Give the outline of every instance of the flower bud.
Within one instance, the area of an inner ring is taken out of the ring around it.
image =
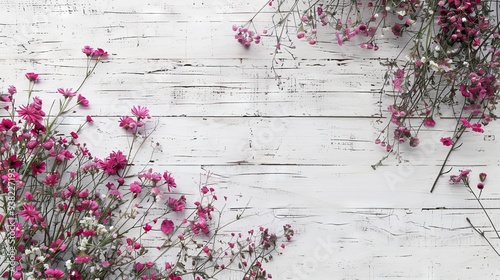
[[[487,176],[487,174],[483,172],[479,174],[480,181],[483,182],[484,182]]]

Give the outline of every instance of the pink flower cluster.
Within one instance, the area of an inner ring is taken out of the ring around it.
[[[235,36],[234,37],[238,42],[246,48],[249,48],[252,44],[252,43],[256,44],[260,44],[261,36],[255,32],[251,30],[246,27],[241,26],[233,25],[232,30],[236,32]]]
[[[102,49],[101,48],[97,48],[95,49],[87,45],[82,48],[82,52],[91,58],[100,58],[108,56],[108,53]]]

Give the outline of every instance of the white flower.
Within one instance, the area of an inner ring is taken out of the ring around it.
[[[422,63],[426,63],[427,59],[426,57],[422,57],[421,59]]]
[[[72,266],[72,264],[71,260],[67,260],[65,263],[65,267],[66,265],[67,270],[71,270]]]
[[[35,259],[41,262],[43,262],[46,258],[43,256],[39,256]]]
[[[432,68],[436,71],[439,71],[440,69],[439,65],[435,62],[431,60],[430,59],[429,64],[431,67]]]
[[[392,9],[388,6],[386,6],[385,9],[386,11],[390,11]]]
[[[402,11],[398,11],[397,14],[401,16],[405,16],[406,15],[406,11],[404,10],[400,10]]]

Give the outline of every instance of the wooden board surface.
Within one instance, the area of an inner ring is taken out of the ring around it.
[[[378,92],[383,84],[384,62],[400,49],[399,41],[389,40],[376,52],[368,52],[354,46],[337,47],[331,34],[322,30],[317,47],[296,41],[295,60],[282,54],[279,65],[282,82],[279,86],[271,69],[274,42],[266,37],[262,45],[244,49],[233,39],[232,24],[245,22],[264,2],[243,0],[146,0],[142,1],[114,0],[103,1],[51,0],[0,0],[0,61],[2,65],[0,80],[3,87],[14,84],[22,88],[25,72],[34,71],[44,76],[35,93],[48,98],[56,97],[57,87],[76,87],[84,72],[85,60],[79,49],[84,45],[100,46],[113,54],[99,68],[82,90],[92,103],[90,109],[77,111],[65,121],[66,125],[78,123],[87,115],[92,115],[96,121],[87,131],[86,140],[103,154],[124,145],[127,141],[118,131],[117,118],[128,113],[132,105],[147,105],[158,126],[147,149],[155,149],[153,166],[167,169],[177,175],[180,190],[194,196],[200,173],[209,170],[214,173],[211,183],[227,196],[230,211],[248,206],[254,215],[238,226],[244,229],[265,221],[266,225],[293,224],[297,229],[296,239],[285,249],[285,254],[268,265],[275,279],[499,279],[499,259],[480,236],[469,227],[465,219],[469,217],[479,226],[486,229],[487,221],[476,203],[465,189],[451,185],[443,178],[432,195],[429,190],[447,151],[439,142],[439,137],[451,134],[446,128],[451,121],[443,118],[434,129],[421,133],[423,145],[416,149],[402,149],[402,155],[410,162],[400,163],[392,157],[376,170],[370,168],[386,153],[373,143],[387,116],[384,110],[391,100],[386,97],[381,104]],[[483,171],[491,174],[483,196],[494,221],[500,224],[499,153],[496,135],[500,128],[494,123],[487,127],[484,135],[466,135],[463,147],[452,156],[450,163],[457,166],[454,170],[470,167],[476,174]],[[262,18],[255,23],[264,29],[268,23]],[[144,164],[151,159],[143,155],[137,164]],[[493,238],[494,243],[500,245],[500,240]]]

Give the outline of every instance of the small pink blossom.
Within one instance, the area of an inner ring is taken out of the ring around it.
[[[145,232],[149,232],[152,228],[152,226],[147,223],[143,226],[143,228]]]
[[[484,182],[487,176],[487,174],[483,172],[482,171],[479,175],[479,178],[481,182]]]
[[[174,224],[173,221],[167,219],[163,220],[163,221],[161,225],[161,231],[165,234],[167,235],[173,232],[174,228]]]
[[[139,183],[138,182],[134,182],[130,185],[129,189],[131,192],[135,194],[135,196],[140,193],[142,189]]]
[[[87,45],[82,48],[82,52],[88,56],[91,56],[94,50],[94,49]]]
[[[63,278],[65,274],[64,273],[64,272],[58,269],[53,269],[49,268],[45,270],[45,275],[50,276],[48,277],[53,277],[53,279],[56,279]]]
[[[171,190],[171,188],[176,188],[177,186],[175,180],[172,176],[172,174],[166,171],[165,171],[163,175],[164,180],[166,181],[167,186],[169,193]]]
[[[443,137],[439,140],[443,143],[444,146],[450,146],[454,144],[454,141],[449,137]]]
[[[431,127],[435,126],[436,123],[435,122],[433,119],[434,118],[428,117],[430,118],[426,118],[424,121],[424,126]]]
[[[76,92],[74,92],[73,93],[72,88],[68,89],[60,88],[59,87],[57,91],[63,95],[63,96],[67,97],[71,97],[76,96]]]
[[[38,76],[38,74],[31,72],[29,72],[25,74],[25,76],[28,80],[32,82],[36,82],[38,79],[39,74]]]
[[[30,221],[32,225],[38,224],[44,220],[42,216],[40,216],[40,213],[32,203],[28,203],[30,204],[24,204],[22,207],[24,208],[18,214],[19,216],[24,217],[25,222],[26,221]]]
[[[78,94],[78,104],[84,107],[88,107],[89,106],[89,102],[83,95],[79,94]]]
[[[170,209],[171,209],[175,212],[182,212],[185,208],[185,204],[186,200],[184,196],[181,196],[181,198],[177,199],[170,197],[169,196],[167,204]]]
[[[149,111],[149,109],[145,107],[137,106],[133,106],[131,110],[132,114],[138,118],[141,119],[150,118]]]

